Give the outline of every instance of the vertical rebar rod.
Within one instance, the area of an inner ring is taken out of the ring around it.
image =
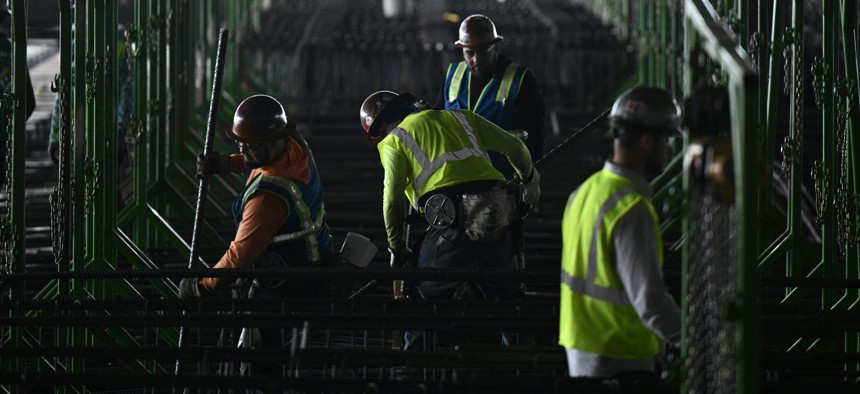
[[[225,61],[228,30],[222,28],[219,33],[218,46],[216,56],[208,118],[207,123],[206,135],[203,148],[203,155],[208,156],[212,151],[215,124],[217,117],[217,111],[220,100],[221,87]],[[202,222],[204,217],[205,205],[208,189],[208,176],[204,175],[200,177],[192,235],[191,250],[188,266],[189,269],[193,268],[199,254],[199,235]],[[179,336],[178,347],[182,349],[185,331],[185,327],[181,327]],[[178,375],[181,371],[181,360],[177,359],[176,363],[175,374]]]

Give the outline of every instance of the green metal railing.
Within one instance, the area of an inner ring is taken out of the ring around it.
[[[118,3],[111,0],[76,1],[58,0],[60,15],[60,69],[53,84],[60,101],[59,163],[58,182],[51,195],[52,245],[58,272],[125,269],[160,269],[144,251],[168,243],[187,256],[188,252],[186,224],[192,220],[194,207],[183,191],[195,189],[194,159],[201,149],[204,128],[200,126],[208,100],[203,92],[211,85],[212,71],[209,64],[215,56],[213,39],[220,25],[239,32],[260,25],[248,22],[260,14],[264,1],[137,1],[134,5],[134,18],[125,37],[118,37]],[[3,260],[1,268],[4,273],[25,273],[24,216],[24,95],[26,59],[26,1],[11,1],[14,74],[11,92],[3,98],[4,114],[11,119],[8,147],[8,208],[2,229]],[[153,277],[137,284],[127,280],[83,279],[54,279],[34,295],[28,295],[22,283],[16,283],[8,293],[12,301],[29,298],[54,300],[176,298],[176,285],[168,279]],[[121,328],[102,329],[69,327],[56,330],[52,341],[77,346],[139,346],[134,335]],[[135,88],[135,109],[122,136],[117,131],[118,67],[126,67],[122,55],[133,72]],[[33,367],[39,370],[84,372],[84,359],[75,357],[56,359],[32,357]],[[41,347],[40,334],[13,327],[0,340],[0,347],[15,346]],[[229,62],[225,96],[240,97],[246,93],[235,84],[241,73],[239,60]],[[22,371],[24,358],[0,358],[0,371]],[[223,105],[218,130],[225,128],[237,103],[234,98]],[[130,161],[124,166],[118,162],[117,148],[123,137],[129,143]],[[233,193],[241,184],[238,178],[230,178],[212,186]],[[210,224],[202,235],[212,245],[226,245]],[[158,332],[164,344],[175,345],[178,336],[175,328]],[[155,364],[125,363],[131,371],[154,371]],[[144,282],[153,294],[143,294]],[[125,54],[119,53],[120,44],[125,44]],[[23,312],[7,311],[10,317]]]

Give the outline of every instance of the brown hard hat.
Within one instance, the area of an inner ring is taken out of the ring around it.
[[[370,134],[375,120],[383,114],[384,110],[388,107],[390,103],[396,100],[400,100],[411,103],[414,99],[413,95],[409,93],[399,94],[389,91],[382,90],[374,93],[368,96],[361,105],[360,112],[360,120],[363,128],[366,133]]]
[[[498,35],[495,26],[488,16],[479,14],[475,14],[464,19],[459,28],[459,40],[454,43],[457,48],[478,48],[494,44],[503,40],[502,36]]]
[[[236,141],[250,143],[261,143],[270,142],[290,136],[295,132],[295,123],[288,119],[282,106],[275,98],[267,95],[259,94],[247,98],[239,104],[235,112],[233,120],[233,127],[227,131],[227,136]]]

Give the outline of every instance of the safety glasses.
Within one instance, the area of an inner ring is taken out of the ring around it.
[[[240,151],[256,151],[266,143],[255,143],[257,144],[243,142],[239,141],[236,141],[238,147],[239,147]]]

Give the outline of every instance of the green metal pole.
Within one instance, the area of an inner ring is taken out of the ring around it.
[[[87,230],[88,242],[88,269],[105,269],[104,259],[105,223],[105,176],[113,167],[106,160],[105,145],[108,140],[109,128],[115,130],[115,126],[111,127],[106,124],[107,90],[107,78],[111,68],[106,57],[107,45],[105,23],[105,0],[95,0],[90,2],[88,18],[89,22],[88,30],[91,34],[88,38],[88,51],[90,55],[87,60],[93,65],[88,71],[87,97],[88,101],[87,123],[88,127],[87,140],[88,149],[87,194],[87,209],[89,221]],[[105,299],[105,280],[93,280],[90,285],[90,293],[97,299]]]
[[[781,72],[783,68],[781,62],[783,49],[781,37],[783,30],[782,16],[786,2],[777,0],[773,2],[771,19],[772,23],[770,41],[771,48],[768,58],[768,65],[766,77],[767,87],[765,91],[767,96],[766,103],[765,123],[764,127],[765,137],[764,150],[766,155],[763,163],[765,174],[770,175],[773,171],[774,154],[776,147],[776,119],[780,94],[779,89],[783,82]],[[773,187],[762,187],[765,206],[766,218],[770,219],[776,216],[773,210]],[[770,240],[771,236],[764,239]]]
[[[636,7],[637,27],[634,34],[635,41],[638,45],[637,52],[637,60],[638,65],[637,69],[638,79],[638,84],[648,84],[648,76],[647,57],[646,52],[648,51],[647,44],[646,14],[648,9],[648,3],[643,3],[639,2]]]
[[[72,192],[73,204],[73,216],[72,223],[73,231],[71,271],[85,270],[86,240],[85,236],[86,228],[85,200],[86,188],[85,176],[86,160],[85,126],[86,96],[86,51],[87,23],[86,14],[89,1],[85,0],[76,1],[74,21],[75,25],[74,49],[73,116],[74,127],[73,158],[73,174],[74,188]],[[87,346],[87,329],[80,327],[71,327],[71,346]],[[80,279],[73,279],[71,283],[71,296],[76,299],[82,299],[85,295],[85,281]],[[71,373],[79,373],[85,371],[85,360],[74,356],[71,361]]]
[[[24,244],[25,213],[24,167],[26,152],[24,146],[26,110],[27,69],[26,56],[27,34],[26,28],[27,24],[25,1],[15,0],[11,2],[12,24],[11,36],[12,46],[12,82],[10,92],[3,99],[3,106],[10,105],[12,109],[4,108],[2,116],[11,115],[11,119],[7,118],[6,128],[10,131],[6,142],[7,165],[5,177],[7,184],[7,212],[3,230],[6,238],[3,247],[5,254],[5,271],[12,273],[24,272],[25,263]],[[7,331],[9,338],[0,338],[0,348],[5,343],[14,346],[21,346],[21,328],[12,328]],[[23,282],[13,283],[10,292],[10,298],[20,300],[26,296]],[[8,366],[14,370],[23,369],[27,362],[21,358],[14,358]],[[18,317],[22,312],[9,310],[8,317]],[[22,388],[15,386],[11,391],[18,392]]]
[[[798,277],[801,273],[800,243],[796,232],[803,226],[800,214],[802,191],[802,173],[803,153],[801,149],[803,136],[804,77],[803,58],[803,47],[804,43],[803,34],[803,13],[804,5],[802,0],[793,0],[792,5],[792,15],[793,47],[791,59],[792,63],[791,68],[792,78],[790,98],[790,135],[784,146],[784,153],[789,157],[789,191],[787,211],[789,228],[791,232],[791,246],[788,252],[788,261],[785,273],[787,277]]]
[[[136,51],[134,60],[135,76],[135,111],[137,122],[138,133],[135,144],[135,159],[133,165],[134,186],[136,217],[133,238],[136,244],[142,248],[150,246],[147,205],[148,201],[147,185],[149,162],[150,125],[149,112],[150,105],[148,84],[149,80],[150,43],[149,6],[148,1],[140,0],[135,3],[136,45]]]
[[[858,152],[860,152],[860,139],[856,135],[860,127],[860,52],[858,52],[860,44],[860,25],[858,25],[858,18],[860,3],[856,0],[842,0],[842,36],[844,65],[846,72],[845,77],[849,84],[848,89],[853,91],[853,100],[849,101],[848,116],[848,127],[847,131],[849,160],[848,167],[849,172],[848,177],[854,196],[860,195],[860,174],[857,159]],[[854,243],[855,252],[859,245]],[[857,210],[860,216],[860,205]],[[860,260],[856,260],[859,264]]]
[[[72,22],[71,5],[69,0],[58,0],[60,15],[60,73],[57,86],[60,103],[59,150],[59,159],[58,180],[55,192],[52,196],[56,205],[51,209],[56,209],[55,215],[59,219],[59,223],[52,223],[55,228],[57,239],[53,246],[59,273],[70,271],[72,223],[73,217],[69,208],[73,207],[72,192],[71,127],[72,71]],[[58,327],[54,331],[55,336],[54,345],[60,346],[71,342],[69,330]],[[70,281],[61,279],[58,284],[57,300],[67,300],[70,296]],[[55,362],[55,368],[60,371],[63,365],[69,365],[69,360],[65,359],[63,363]]]
[[[825,212],[819,212],[819,216],[823,217],[822,240],[822,264],[823,274],[825,278],[841,277],[837,261],[838,256],[834,198],[836,194],[837,177],[839,169],[837,165],[837,142],[834,99],[834,75],[838,70],[838,64],[836,56],[836,34],[838,21],[836,0],[822,0],[822,59],[827,71],[823,75],[824,89],[822,100],[822,158],[824,166],[828,171],[823,175],[826,179],[825,188],[821,191],[825,197]],[[834,289],[823,289],[821,295],[821,310],[831,310],[839,298]]]
[[[105,254],[107,263],[116,268],[117,252],[117,242],[113,231],[116,226],[118,209],[119,187],[118,181],[120,168],[119,164],[118,149],[120,145],[120,131],[117,127],[118,123],[119,85],[119,67],[128,67],[120,60],[126,56],[127,48],[120,50],[118,35],[118,3],[114,1],[106,1],[106,29],[109,33],[107,40],[112,50],[107,60],[112,64],[110,71],[110,82],[107,89],[109,107],[107,109],[108,113],[106,121],[110,131],[107,136],[108,148],[106,155],[110,170],[105,180],[105,229],[104,234],[105,238]],[[129,131],[123,130],[124,134]]]
[[[757,260],[758,256],[756,223],[759,223],[760,217],[756,215],[759,182],[756,167],[760,161],[758,154],[757,135],[758,116],[756,110],[758,104],[757,79],[751,80],[735,80],[736,88],[729,91],[736,93],[730,98],[735,102],[732,107],[741,112],[733,115],[733,140],[739,145],[734,148],[735,179],[741,179],[737,186],[738,244],[738,255],[740,259],[738,269],[738,292],[742,314],[741,319],[738,368],[738,394],[757,393],[760,376],[759,364],[760,336],[759,302],[760,290],[758,284]]]
[[[857,150],[860,149],[860,138],[854,136],[860,127],[860,80],[860,60],[857,52],[858,38],[857,29],[858,0],[841,0],[841,32],[843,47],[843,55],[846,81],[854,81],[853,86],[848,86],[849,90],[854,88],[854,99],[849,104],[847,115],[848,124],[846,125],[847,163],[845,174],[849,196],[856,196],[860,195],[858,176]],[[860,256],[857,243],[849,241],[845,256],[845,278],[860,278]],[[846,340],[845,353],[851,353],[860,352],[860,333],[846,333]],[[860,302],[860,289],[848,290],[849,310],[857,307]],[[855,198],[854,213],[854,220],[857,221],[860,216],[860,203]],[[848,366],[848,370],[854,372],[860,371],[860,364],[855,363]],[[860,225],[854,223],[855,237],[860,231]]]
[[[690,358],[689,349],[689,310],[691,302],[689,281],[691,258],[690,240],[682,244],[682,252],[681,293],[680,306],[682,327],[681,334],[681,362]],[[689,97],[696,88],[695,83],[697,76],[692,65],[694,61],[694,49],[697,44],[697,36],[696,31],[689,19],[684,16],[683,21],[683,49],[684,79],[682,83],[684,97]],[[692,234],[693,223],[688,203],[682,218],[682,234]],[[691,201],[692,196],[690,175],[686,170],[683,175],[683,189],[685,196],[685,201]],[[689,378],[689,368],[681,367],[680,382],[686,382]],[[681,394],[688,394],[688,384],[681,384]],[[693,135],[685,139],[685,149]]]

